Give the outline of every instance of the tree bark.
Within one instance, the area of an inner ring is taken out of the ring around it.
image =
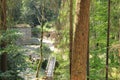
[[[86,78],[87,71],[87,67],[86,69],[87,63],[87,54],[88,50],[87,52],[88,48],[88,39],[89,35],[88,37],[89,27],[88,28],[89,24],[89,14],[90,0],[78,0],[77,3],[77,12],[76,19],[76,23],[75,27],[76,26],[74,39],[72,59],[71,74],[71,80],[86,80],[87,76]]]
[[[73,0],[70,0],[70,12],[69,16],[70,24],[70,28],[69,32],[70,38],[69,36],[70,41],[69,46],[70,46],[70,50],[69,54],[70,58],[70,75],[71,73],[71,59],[72,61],[71,57],[72,58],[71,54],[72,56],[72,51],[73,39]]]
[[[107,34],[107,38],[106,42],[107,40],[106,44],[107,42],[106,49],[106,80],[108,80],[108,72],[109,60],[109,49],[110,37],[110,0],[108,0],[108,23]]]
[[[0,6],[1,7],[0,10],[1,8],[0,12],[1,14],[0,17],[1,17],[0,20],[1,18],[0,23],[1,21],[0,26],[0,34],[2,34],[1,30],[2,31],[6,31],[7,30],[6,23],[6,0],[0,0],[0,4],[1,2]],[[1,71],[4,72],[7,70],[7,53],[5,52],[3,52],[1,56]],[[4,49],[6,46],[6,44],[4,40],[0,46],[1,49]]]

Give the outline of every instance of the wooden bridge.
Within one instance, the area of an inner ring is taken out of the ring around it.
[[[55,66],[56,60],[56,58],[54,57],[50,57],[48,61],[47,67],[46,68],[46,72],[45,70],[46,73],[46,77],[42,80],[53,80],[53,75]]]

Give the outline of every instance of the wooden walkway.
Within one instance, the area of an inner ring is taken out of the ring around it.
[[[53,75],[55,66],[56,60],[56,58],[54,57],[50,57],[48,61],[48,63],[46,69],[46,76],[44,80],[53,80]]]

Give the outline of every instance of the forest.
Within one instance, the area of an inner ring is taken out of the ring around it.
[[[120,18],[120,0],[0,0],[0,80],[120,80]]]

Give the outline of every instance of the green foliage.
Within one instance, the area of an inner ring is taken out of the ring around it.
[[[52,54],[52,52],[48,46],[49,45],[43,44],[43,48],[42,53],[43,51],[43,56],[41,56],[45,59],[48,59],[51,54]],[[33,62],[32,61],[32,65],[30,62],[29,67],[29,68],[33,69],[34,72],[37,68],[37,66],[39,59],[37,60]],[[34,54],[34,55],[38,55],[39,57],[40,53],[40,48],[37,48]]]
[[[0,79],[4,78],[5,76],[7,79],[8,80],[17,80],[15,79],[19,80],[23,79],[19,77],[18,74],[22,71],[24,71],[27,67],[26,58],[24,54],[24,52],[21,48],[20,46],[16,45],[16,40],[20,37],[20,33],[14,30],[7,30],[7,31],[3,33],[0,37],[0,39],[1,43],[0,41],[1,45],[0,43],[1,46],[4,41],[7,45],[4,49],[1,49],[0,47],[0,53],[5,52],[7,52],[7,71],[3,73],[2,71],[0,74]]]
[[[90,79],[93,80],[104,80],[105,78],[105,72],[106,62],[105,64],[106,60],[106,47],[107,39],[106,41],[107,35],[107,27],[108,21],[107,23],[108,15],[108,11],[107,13],[108,7],[108,1],[100,0],[101,1],[92,0],[91,5],[90,23]],[[111,19],[110,36],[110,47],[111,49],[111,45],[115,43],[118,39],[116,40],[114,37],[120,33],[117,32],[119,32],[118,28],[119,14],[116,14],[120,12],[118,10],[119,4],[118,6],[119,1],[115,2],[117,1],[111,1]],[[119,66],[119,59],[117,55],[118,55],[118,51],[110,51],[109,54],[109,68],[111,71],[111,68],[117,66],[115,67]],[[111,79],[110,74],[113,72],[109,72],[109,79]],[[111,78],[114,79],[116,78]]]
[[[7,0],[7,26],[9,27],[13,27],[13,25],[19,22],[21,13],[22,1],[23,0]]]
[[[43,19],[44,17],[45,21],[50,21],[55,19],[58,15],[58,11],[59,5],[58,4],[60,3],[57,3],[61,0],[52,1],[54,0],[51,1],[47,0],[42,1],[44,0],[23,0],[22,3],[21,14],[22,12],[21,18],[21,22],[24,22],[32,25],[33,26],[39,25],[39,24],[43,23]],[[57,6],[53,8],[52,6],[55,4]]]
[[[41,37],[39,35],[41,32],[41,27],[39,26],[35,26],[37,27],[33,27],[32,30],[32,35],[35,37]]]
[[[44,44],[43,47],[43,57],[45,58],[49,58],[49,57],[52,52],[48,46]]]
[[[22,78],[16,74],[16,73],[11,70],[5,72],[4,73],[0,72],[0,78],[1,80],[5,79],[10,80],[23,80],[23,78]]]
[[[15,42],[18,38],[19,37],[23,35],[19,32],[13,29],[5,31],[2,31],[2,33],[4,34],[0,35],[0,43],[5,42],[7,44],[15,44]]]
[[[107,26],[107,1],[98,1],[92,0],[91,7],[90,23],[90,57],[91,55],[90,60],[90,74],[89,78],[92,80],[104,80],[105,78],[105,64],[106,64],[105,62],[106,58],[105,60],[106,55],[105,57],[106,49],[106,42]]]
[[[27,23],[31,25],[32,25],[32,33],[34,37],[39,37],[41,30],[41,23],[44,23],[44,31],[51,31],[55,28],[52,27],[55,26],[57,31],[60,33],[60,39],[55,42],[59,43],[57,47],[60,51],[53,53],[57,58],[57,59],[60,64],[60,65],[55,71],[55,80],[69,80],[70,75],[69,74],[69,23],[69,2],[66,1],[68,0],[9,0],[7,1],[8,7],[8,16],[7,18],[8,22],[7,26],[11,26],[16,23]],[[90,77],[89,75],[90,80],[105,80],[106,50],[106,46],[107,24],[108,14],[107,10],[108,6],[108,1],[106,0],[91,0],[90,19],[90,32],[89,36],[90,42]],[[4,41],[7,45],[8,46],[4,49],[0,49],[0,53],[4,52],[5,50],[8,54],[8,62],[9,66],[8,67],[8,71],[4,73],[0,73],[0,80],[2,76],[6,76],[8,80],[14,79],[18,79],[18,73],[23,70],[27,67],[26,59],[27,57],[23,54],[24,52],[20,47],[16,45],[16,41],[21,34],[20,33],[13,30],[8,30],[2,35],[0,35],[0,46]],[[111,14],[110,43],[109,60],[109,79],[114,80],[119,80],[120,78],[118,74],[120,70],[119,68],[120,64],[120,56],[117,56],[120,54],[119,50],[119,46],[120,32],[119,34],[120,28],[120,18],[119,20],[120,14],[120,0],[111,0]],[[45,58],[49,56],[52,52],[50,50],[47,45],[43,45],[43,54]],[[38,63],[34,63],[29,65],[29,67],[36,71],[36,64]],[[73,12],[75,18],[76,11],[75,6]],[[76,0],[72,3],[76,6]],[[37,49],[38,54],[40,49]],[[116,46],[118,47],[113,47]]]
[[[45,32],[49,32],[55,30],[54,28],[54,24],[56,23],[52,22],[46,22],[43,27],[43,31]],[[41,25],[38,25],[32,28],[32,35],[35,37],[40,37],[41,31]]]
[[[43,48],[42,46],[43,50],[42,48],[43,55],[43,58],[47,58],[45,59],[49,58],[49,57],[52,52],[48,46],[49,45],[43,44]],[[37,51],[38,55],[40,51],[40,48],[38,48]]]
[[[68,52],[69,54],[68,50],[64,50],[62,53],[62,51],[59,53],[54,53],[56,56],[57,62],[58,60],[59,66],[55,69],[55,73],[54,76],[55,74],[54,79],[57,80],[70,80],[70,77],[69,72],[70,74],[69,69],[69,59]],[[58,54],[59,54],[59,55],[58,56]]]
[[[58,20],[56,26],[56,28],[60,34],[59,39],[60,40],[57,40],[58,45],[57,48],[61,51],[53,54],[57,55],[56,56],[56,60],[57,59],[60,65],[59,66],[55,71],[55,78],[54,76],[55,80],[70,80],[70,76],[69,72],[70,74],[69,69],[69,3],[67,1],[63,1],[61,5],[61,7],[59,13]]]

